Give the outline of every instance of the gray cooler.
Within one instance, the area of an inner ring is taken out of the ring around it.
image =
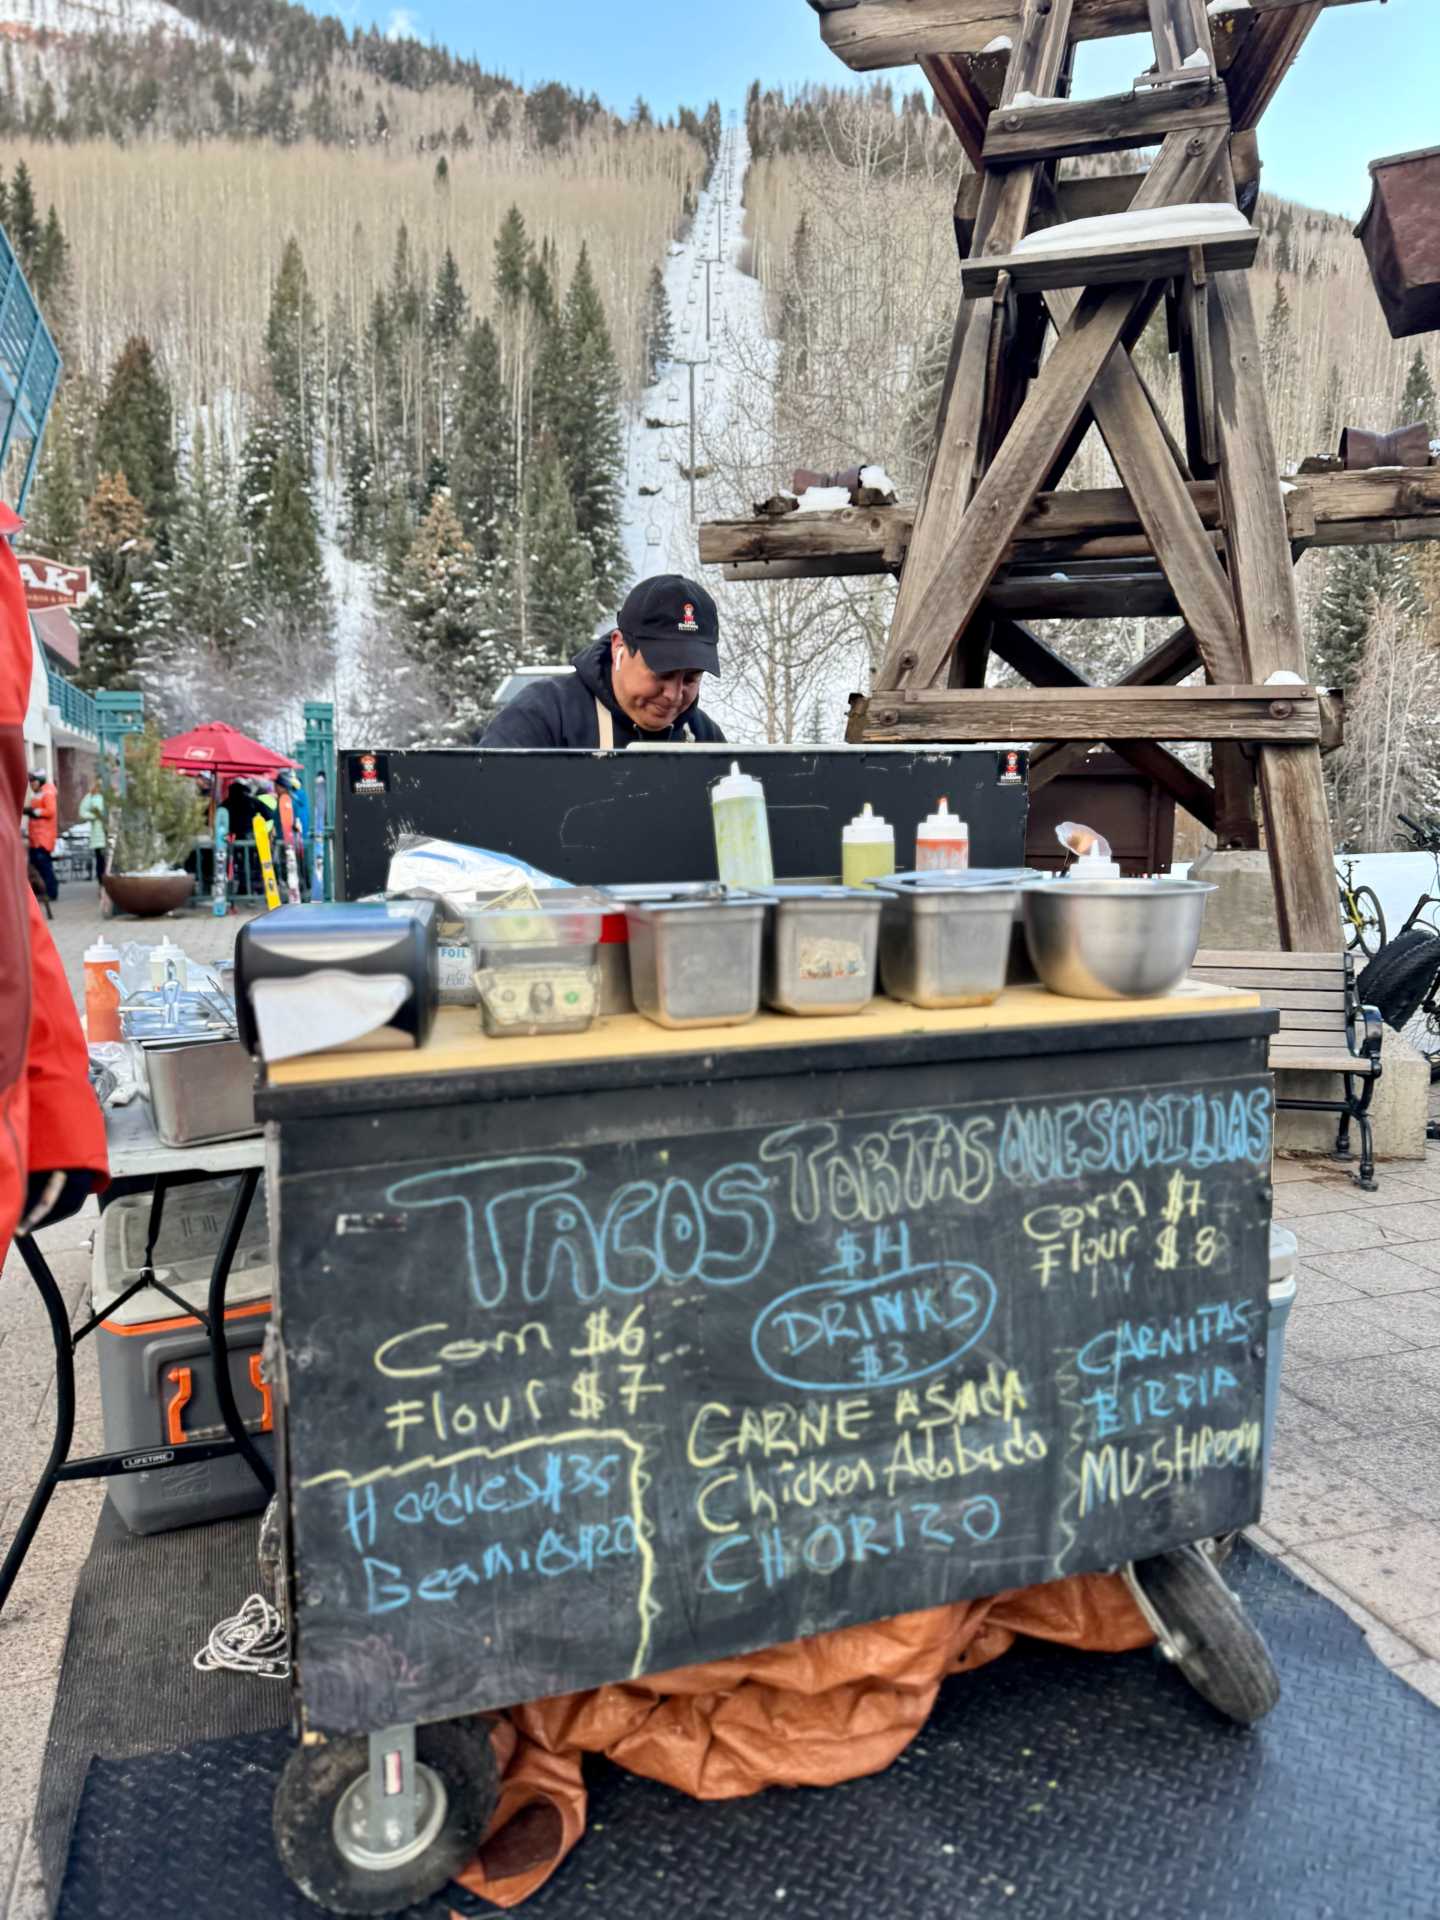
[[[205,1328],[149,1286],[108,1314],[95,1333],[106,1451],[159,1450],[186,1441],[225,1437]],[[259,1510],[266,1499],[255,1475],[240,1455],[162,1469],[113,1476],[108,1495],[131,1531],[146,1534]],[[271,1449],[271,1392],[260,1377],[260,1356],[269,1322],[273,1279],[263,1187],[257,1190],[232,1267],[225,1314],[230,1378],[236,1404],[263,1453]],[[166,1195],[154,1265],[161,1280],[203,1312],[213,1263],[236,1186],[234,1177],[170,1188]],[[103,1313],[133,1283],[143,1264],[151,1196],[143,1193],[118,1199],[102,1213],[95,1238],[91,1286],[93,1310]]]

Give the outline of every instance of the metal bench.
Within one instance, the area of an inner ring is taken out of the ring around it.
[[[1270,1041],[1269,1064],[1275,1075],[1301,1071],[1339,1074],[1344,1096],[1331,1099],[1286,1097],[1277,1083],[1276,1105],[1279,1109],[1336,1112],[1339,1116],[1336,1157],[1350,1159],[1350,1120],[1357,1122],[1362,1137],[1358,1183],[1365,1191],[1375,1191],[1373,1134],[1368,1111],[1381,1068],[1382,1020],[1377,1009],[1360,1004],[1351,955],[1345,953],[1203,950],[1197,954],[1192,973],[1203,980],[1258,992],[1264,1005],[1280,1012],[1280,1028]]]

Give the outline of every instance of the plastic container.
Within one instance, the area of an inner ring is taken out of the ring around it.
[[[777,887],[768,891],[761,992],[768,1007],[796,1015],[844,1015],[862,1012],[874,995],[883,895],[871,889],[817,885]]]
[[[1282,1375],[1287,1321],[1297,1293],[1295,1270],[1298,1258],[1298,1244],[1294,1232],[1272,1224],[1270,1232],[1269,1304],[1266,1352],[1266,1381],[1262,1452],[1262,1472],[1268,1477]]]
[[[883,989],[891,998],[934,1010],[991,1004],[1005,988],[1017,896],[1015,886],[982,887],[946,884],[943,876],[920,875],[910,879],[877,883],[886,897],[880,935],[879,968]]]
[[[631,987],[636,1010],[667,1029],[739,1024],[753,1017],[759,1008],[765,900],[751,893],[708,893],[684,888],[627,902]]]
[[[892,875],[895,869],[895,838],[893,826],[874,813],[870,803],[865,803],[860,814],[846,824],[842,834],[842,877],[845,888],[861,887],[876,879]]]
[[[967,822],[949,812],[947,799],[942,796],[935,811],[922,822],[917,832],[916,847],[916,870],[920,872],[963,870],[969,866],[969,830]]]
[[[108,977],[112,971],[119,973],[120,951],[102,939],[86,950],[83,956],[85,988],[85,1020],[88,1043],[117,1042],[122,1038],[119,1012],[120,990]]]
[[[188,963],[184,950],[167,937],[149,951],[149,972],[151,987],[157,991],[165,986],[170,976],[170,968],[173,964],[175,978],[182,989],[186,987]]]
[[[150,1212],[149,1192],[115,1200],[101,1215],[92,1258],[92,1308],[107,1315],[95,1334],[106,1450],[160,1453],[184,1441],[223,1436],[223,1422],[211,1368],[208,1339],[202,1325],[153,1288],[145,1287],[112,1312],[105,1311],[140,1274]],[[266,1495],[243,1457],[232,1455],[153,1471],[128,1472],[110,1478],[110,1497],[131,1532],[147,1534],[260,1510]],[[270,1451],[271,1392],[260,1376],[260,1353],[269,1323],[273,1279],[263,1185],[253,1199],[231,1267],[225,1315],[229,1368],[236,1404],[263,1453]],[[206,1304],[211,1269],[228,1216],[236,1182],[223,1179],[174,1188],[168,1192],[154,1256],[158,1276],[201,1312]]]
[[[523,1037],[584,1032],[598,1013],[600,980],[598,956],[605,902],[603,896],[589,888],[547,889],[531,904],[508,908],[479,907],[466,913],[466,927],[475,958],[475,982],[484,1030],[493,1037]]]
[[[771,886],[774,880],[773,864],[763,786],[757,779],[741,773],[738,762],[732,762],[731,772],[714,783],[710,789],[718,876],[724,886],[745,889]]]

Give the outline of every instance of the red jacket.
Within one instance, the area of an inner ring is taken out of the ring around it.
[[[108,1170],[103,1116],[88,1084],[86,1044],[61,962],[29,886],[18,823],[28,794],[23,728],[34,658],[19,568],[7,537],[20,526],[16,516],[0,501],[0,1257],[6,1252],[23,1208],[30,1173],[58,1169],[88,1169],[105,1180]]]
[[[54,852],[57,839],[58,792],[52,782],[47,781],[38,793],[27,787],[25,806],[38,811],[26,815],[27,836],[30,847]]]

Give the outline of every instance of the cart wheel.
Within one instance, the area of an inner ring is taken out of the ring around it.
[[[1280,1699],[1280,1682],[1263,1640],[1206,1555],[1193,1545],[1134,1563],[1133,1575],[1171,1644],[1167,1651],[1191,1685],[1217,1711],[1242,1725],[1253,1725],[1270,1712]]]
[[[372,1853],[367,1845],[364,1800],[370,1790],[369,1744],[364,1737],[344,1738],[294,1750],[287,1762],[273,1800],[273,1829],[278,1855],[287,1874],[313,1902],[341,1914],[382,1914],[400,1910],[437,1892],[474,1857],[498,1798],[498,1774],[487,1724],[467,1719],[433,1724],[416,1729],[416,1812],[414,1841],[391,1855]]]

